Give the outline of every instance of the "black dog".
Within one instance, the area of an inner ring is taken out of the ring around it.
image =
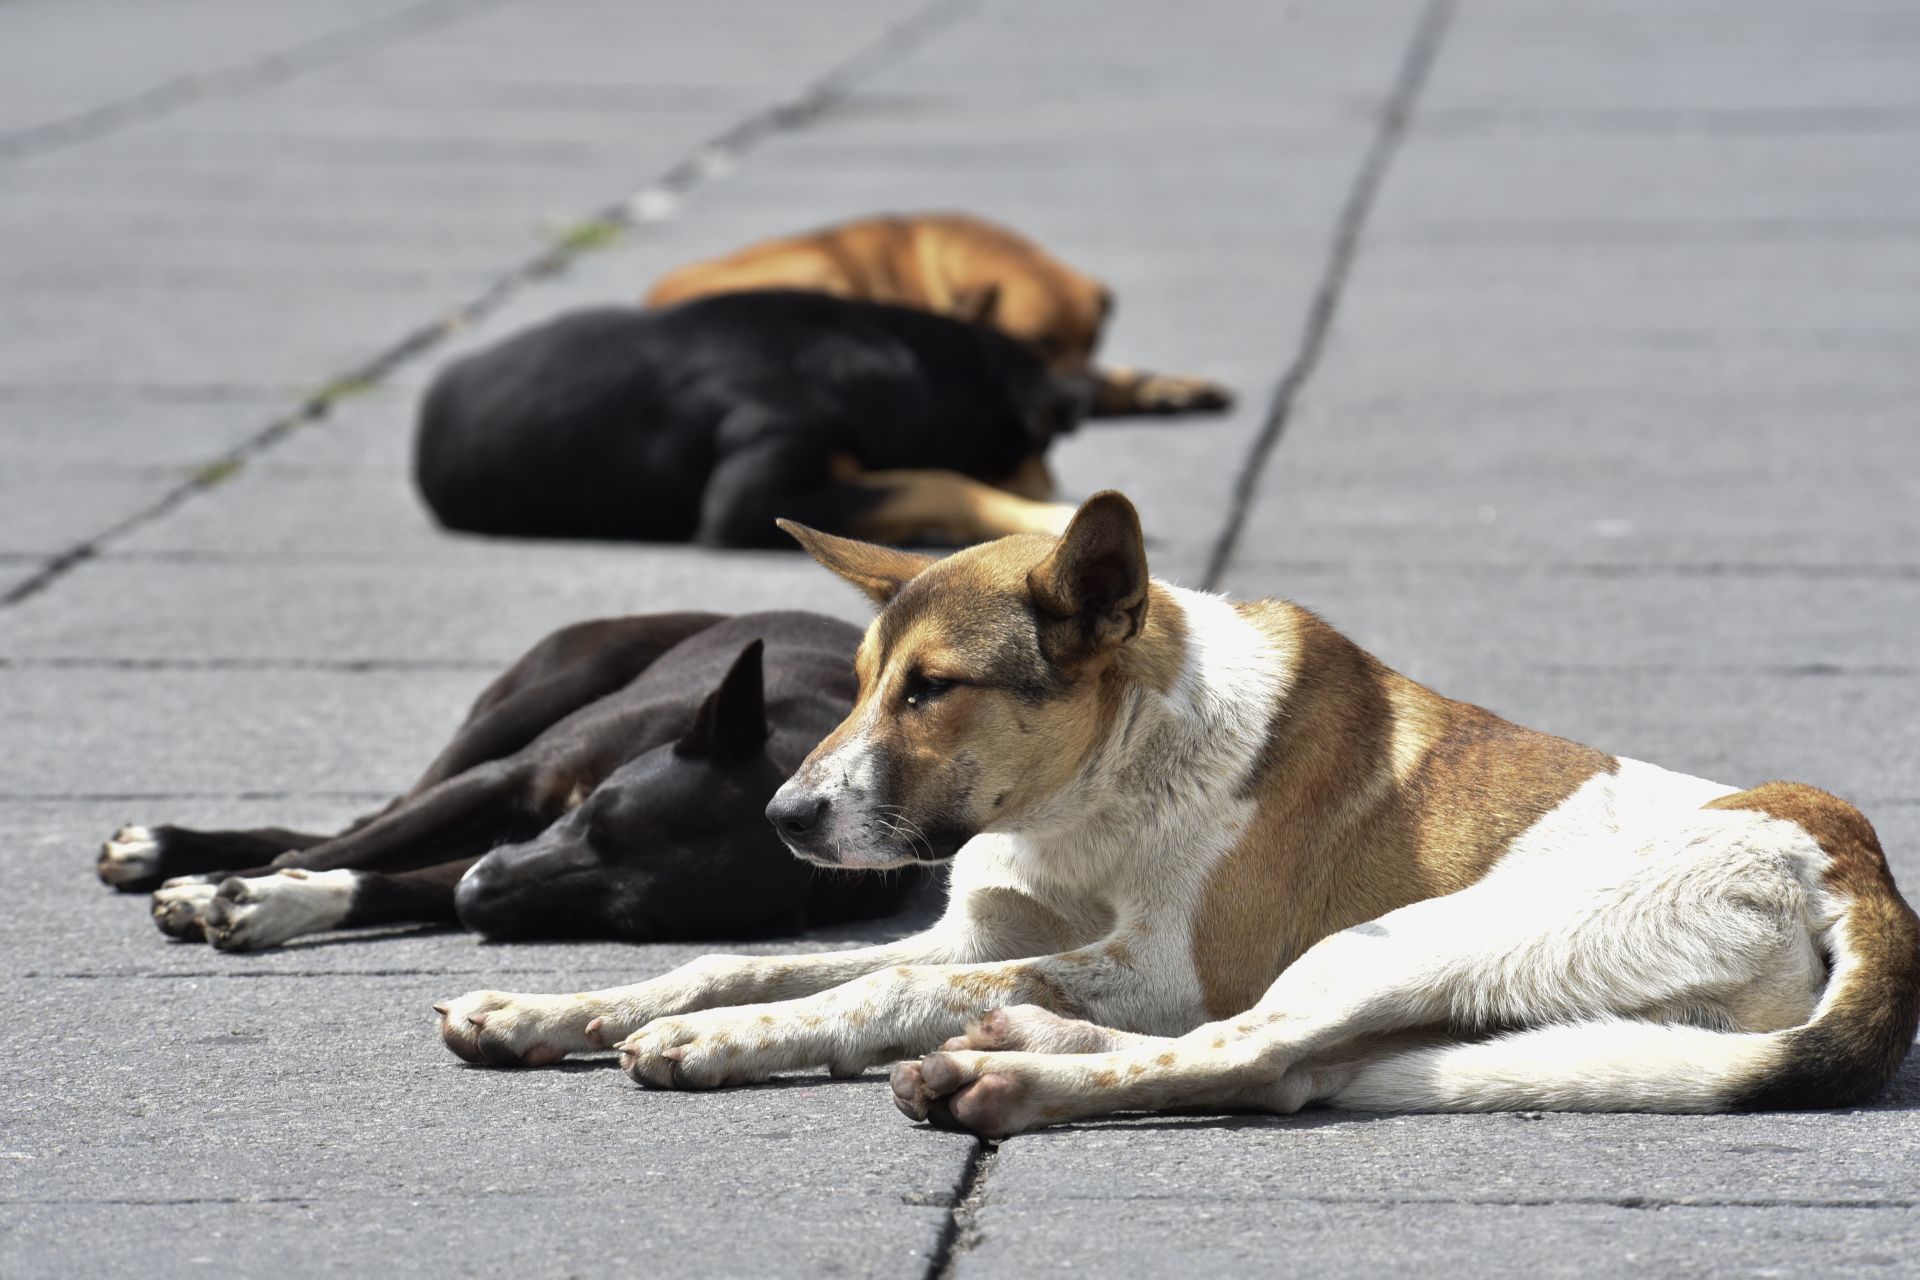
[[[875,917],[897,909],[913,886],[896,878],[822,873],[790,856],[762,812],[779,784],[852,707],[858,629],[817,614],[772,612],[732,617],[699,613],[647,615],[582,623],[547,636],[486,689],[458,733],[411,791],[333,838],[279,830],[200,832],[174,827],[124,828],[105,844],[98,868],[103,881],[136,892],[178,876],[155,894],[154,914],[163,932],[237,950],[261,949],[325,929],[414,921],[457,921],[490,937],[609,937],[633,941],[739,937]]]
[[[774,518],[789,517],[831,532],[890,542],[925,536],[963,544],[1017,532],[1060,532],[1073,508],[1053,503],[1043,455],[1053,437],[1076,427],[1092,393],[1089,379],[1049,373],[1033,350],[993,330],[917,310],[792,290],[722,294],[663,310],[612,308],[573,312],[506,339],[445,369],[426,394],[416,439],[415,478],[428,506],[448,529],[490,534],[696,542],[729,547],[786,545]]]

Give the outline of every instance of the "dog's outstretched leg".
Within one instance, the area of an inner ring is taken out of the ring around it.
[[[228,831],[202,831],[167,825],[151,827],[130,824],[119,829],[103,843],[96,868],[101,880],[123,892],[150,892],[172,878],[245,870],[266,865],[286,851],[311,847],[327,840],[327,836],[272,828]]]
[[[1232,407],[1234,396],[1231,388],[1197,376],[1158,374],[1125,366],[1106,366],[1096,370],[1092,417],[1158,416],[1194,412],[1220,412]]]
[[[873,501],[850,517],[848,533],[867,540],[898,543],[930,538],[963,545],[1020,533],[1062,534],[1077,509],[1069,504],[1033,500],[949,470],[915,470],[842,471],[842,482],[871,492]]]
[[[392,874],[353,870],[309,871],[288,867],[264,875],[228,878],[199,909],[199,921],[207,941],[219,950],[259,950],[277,946],[296,938],[335,929],[395,923],[452,923],[456,920],[454,890],[462,874],[478,860],[477,856],[412,871]]]

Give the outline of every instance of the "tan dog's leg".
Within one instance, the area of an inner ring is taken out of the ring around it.
[[[1157,374],[1124,366],[1111,366],[1095,370],[1095,393],[1092,411],[1095,417],[1158,415],[1206,411],[1222,411],[1231,407],[1234,397],[1232,390],[1221,384],[1194,376]]]
[[[1019,533],[1058,534],[1063,532],[1076,510],[1072,505],[1038,501],[1002,490],[953,471],[926,469],[863,471],[843,462],[834,466],[834,479],[879,492],[879,501],[853,519],[850,533],[872,541],[902,542],[926,536],[966,544]]]
[[[888,944],[845,951],[786,956],[707,956],[654,979],[622,987],[571,994],[532,994],[482,990],[436,1005],[443,1043],[461,1059],[498,1066],[541,1066],[570,1054],[606,1049],[648,1023],[665,1016],[755,1001],[790,999],[823,991],[894,966],[982,959],[1005,953],[1005,947],[989,936],[938,925],[932,930]]]

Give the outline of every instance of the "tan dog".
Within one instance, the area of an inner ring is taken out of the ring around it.
[[[1092,359],[1113,306],[1111,291],[1012,231],[961,213],[868,217],[751,245],[725,257],[684,266],[659,280],[645,298],[649,306],[663,306],[715,293],[776,288],[815,290],[855,299],[916,307],[973,323],[987,324],[1033,345],[1055,372],[1094,375],[1093,413],[1103,416],[1218,410],[1231,405],[1231,391],[1200,378],[1152,374],[1122,367],[1093,368]]]
[[[1288,1112],[1309,1103],[1391,1110],[1543,1109],[1688,1111],[1849,1105],[1880,1090],[1902,1062],[1920,1019],[1920,924],[1896,890],[1870,824],[1848,803],[1800,783],[1738,789],[1632,761],[1520,727],[1398,676],[1306,611],[1280,600],[1240,603],[1151,580],[1133,506],[1109,492],[1083,505],[1062,537],[1014,536],[939,560],[791,528],[816,559],[884,606],[855,658],[860,692],[852,712],[778,793],[767,811],[791,849],[822,865],[874,868],[953,858],[948,911],[930,931],[887,945],[805,957],[711,957],[640,985],[567,997],[475,992],[445,1007],[441,1035],[463,1057],[526,1065],[611,1045],[635,1079],[661,1087],[712,1087],[825,1064],[837,1074],[937,1049],[894,1070],[893,1091],[904,1112],[992,1135],[1123,1109],[1224,1105]]]

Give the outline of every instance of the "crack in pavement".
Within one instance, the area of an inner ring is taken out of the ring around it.
[[[186,74],[137,94],[52,121],[0,136],[0,162],[31,158],[103,138],[130,127],[157,120],[192,105],[215,98],[240,95],[253,89],[278,85],[314,71],[336,66],[363,54],[457,24],[515,0],[422,0],[415,4],[355,26],[333,31],[224,69]]]
[[[422,324],[359,365],[318,384],[325,388],[247,439],[212,458],[192,476],[150,504],[47,560],[39,571],[0,595],[1,610],[42,592],[122,538],[158,520],[197,495],[218,486],[249,461],[265,453],[306,424],[326,416],[336,402],[384,382],[392,372],[434,350],[448,337],[498,310],[526,286],[559,273],[594,249],[593,243],[563,240],[502,274],[474,296]],[[752,113],[693,150],[653,180],[582,221],[580,225],[630,230],[659,219],[689,192],[732,166],[769,137],[806,128],[846,98],[863,78],[914,49],[971,11],[976,0],[929,0],[923,6],[792,95]]]
[[[1199,585],[1203,591],[1216,591],[1240,539],[1262,476],[1302,390],[1320,363],[1344,289],[1357,259],[1361,236],[1400,143],[1408,133],[1415,110],[1453,16],[1456,0],[1428,0],[1419,14],[1375,132],[1339,214],[1325,267],[1312,299],[1299,349],[1278,383],[1265,418],[1241,466],[1230,497],[1227,517],[1212,549]]]
[[[933,1253],[923,1274],[924,1280],[950,1280],[955,1275],[960,1259],[983,1239],[979,1223],[986,1193],[986,1184],[998,1159],[999,1143],[976,1138],[958,1179]]]

